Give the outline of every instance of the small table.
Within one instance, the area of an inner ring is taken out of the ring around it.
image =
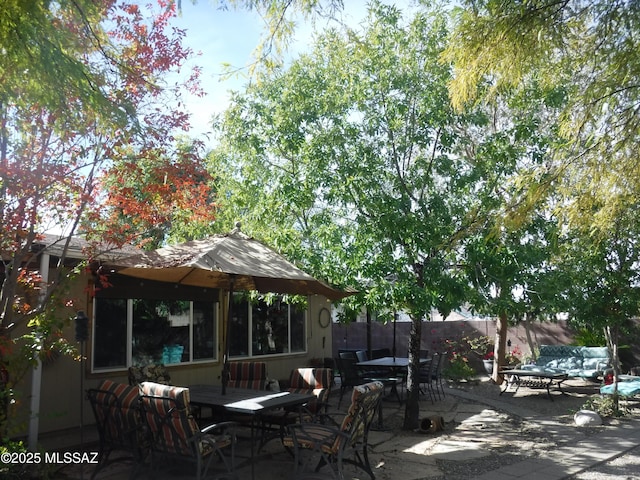
[[[507,378],[505,388],[500,392],[500,396],[507,391],[512,385],[516,385],[516,390],[513,392],[516,393],[520,386],[532,388],[546,388],[548,397],[553,402],[553,398],[550,392],[551,386],[556,387],[561,394],[566,395],[562,388],[562,383],[568,379],[568,374],[549,371],[539,370],[506,369],[501,371]]]
[[[218,385],[193,385],[189,387],[191,404],[234,413],[251,416],[251,476],[255,478],[254,458],[255,430],[255,421],[261,415],[271,410],[303,405],[315,399],[315,395],[310,394],[283,392],[273,392],[247,389],[227,388],[226,393],[222,395],[222,387]]]

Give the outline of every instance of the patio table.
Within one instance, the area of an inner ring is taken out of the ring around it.
[[[409,363],[409,358],[405,357],[383,357],[375,359],[359,362],[356,365],[365,369],[369,368],[379,370],[389,370],[389,376],[390,378],[399,373],[406,373]],[[394,395],[401,401],[399,394],[397,391],[397,386],[395,382],[391,384],[391,391],[389,396]],[[430,363],[431,359],[427,358],[420,358],[419,361],[420,367]]]
[[[383,369],[389,370],[389,378],[395,375],[399,372],[406,373],[409,363],[409,359],[406,357],[383,357],[375,359],[355,363],[358,367],[369,368],[378,370]],[[403,403],[397,390],[397,383],[393,381],[388,397],[395,395],[399,402]],[[384,430],[382,410],[382,404],[380,404],[379,409],[377,430]],[[432,359],[427,358],[420,358],[419,362],[421,366],[428,364]],[[383,380],[378,378],[372,378],[371,380]]]
[[[520,386],[532,388],[545,388],[549,399],[554,400],[550,392],[551,387],[555,387],[561,394],[566,395],[562,388],[562,383],[568,379],[568,374],[551,371],[539,370],[505,369],[500,372],[505,375],[506,387],[500,392],[500,396],[507,391],[512,385],[516,385],[515,394]]]
[[[233,388],[227,388],[225,394],[222,394],[222,386],[216,385],[200,385],[189,386],[190,396],[190,403],[198,406],[211,408],[216,411],[224,411],[249,416],[251,420],[251,456],[249,460],[251,464],[251,478],[255,478],[255,439],[256,423],[261,415],[276,409],[288,407],[301,406],[315,399],[315,395],[303,393],[278,392]]]

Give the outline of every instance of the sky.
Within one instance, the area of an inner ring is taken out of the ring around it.
[[[244,10],[219,10],[211,0],[198,0],[195,5],[189,0],[182,0],[182,15],[171,24],[187,31],[183,44],[202,54],[186,65],[198,65],[202,68],[201,83],[206,94],[204,98],[186,96],[185,102],[191,114],[192,130],[189,136],[201,138],[210,132],[210,120],[213,114],[224,112],[229,101],[229,90],[241,90],[248,81],[246,75],[238,76],[222,81],[223,63],[227,62],[236,67],[244,67],[251,62],[251,54],[260,41],[264,23],[257,13]],[[296,29],[295,36],[288,50],[288,55],[290,59],[305,51],[312,41],[313,30],[310,24],[300,23]],[[366,16],[367,4],[365,0],[344,0],[345,8],[342,13],[342,20],[353,27],[357,26]],[[388,1],[405,10],[403,6],[410,5],[410,0]],[[203,138],[208,146],[212,146],[211,142]]]

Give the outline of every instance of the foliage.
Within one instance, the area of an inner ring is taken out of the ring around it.
[[[456,73],[451,83],[451,96],[457,106],[462,107],[479,98],[491,99],[505,91],[519,88],[529,79],[535,79],[563,100],[558,132],[566,139],[566,144],[554,152],[555,162],[547,165],[549,176],[562,179],[564,193],[573,200],[561,204],[563,210],[571,216],[571,221],[586,226],[593,223],[603,229],[626,205],[626,199],[636,197],[640,187],[638,168],[638,123],[637,108],[640,101],[640,89],[635,81],[640,70],[639,47],[640,13],[634,2],[623,2],[571,0],[560,2],[505,2],[494,0],[467,0],[457,11],[455,28],[443,59],[454,64]]]
[[[450,108],[447,85],[452,80],[450,67],[440,61],[448,36],[446,15],[435,7],[426,7],[407,22],[398,9],[373,2],[362,31],[331,31],[319,37],[312,52],[293,62],[290,68],[262,78],[243,93],[235,96],[231,107],[218,122],[221,146],[211,157],[213,169],[221,174],[215,187],[220,191],[220,227],[240,218],[253,234],[282,249],[317,276],[339,286],[352,285],[362,294],[348,299],[348,311],[366,310],[389,316],[390,312],[403,310],[413,318],[410,355],[418,356],[421,321],[434,308],[445,316],[468,298],[470,280],[483,293],[475,297],[476,308],[495,313],[497,307],[488,294],[494,286],[500,259],[510,257],[509,284],[539,287],[546,237],[554,222],[543,215],[521,217],[515,207],[531,195],[528,182],[519,181],[521,174],[539,183],[547,180],[538,176],[555,139],[551,93],[530,82],[525,93],[515,94],[492,106],[480,105],[459,115]],[[417,419],[412,394],[418,391],[409,372],[408,424]],[[537,306],[546,304],[538,289]],[[475,247],[473,258],[462,253]],[[514,304],[503,301],[497,311]],[[523,234],[532,239],[520,244]]]
[[[488,120],[483,111],[467,116],[455,116],[448,103],[446,87],[450,70],[438,62],[446,34],[446,20],[441,12],[428,10],[405,22],[397,8],[372,3],[364,31],[331,31],[320,37],[311,53],[293,62],[290,69],[265,78],[237,96],[219,124],[221,147],[211,158],[215,170],[222,173],[217,186],[222,215],[228,220],[230,211],[253,234],[286,251],[288,257],[301,260],[307,270],[337,286],[352,285],[363,293],[349,299],[348,311],[406,311],[412,317],[412,339],[419,339],[422,319],[435,307],[446,315],[461,302],[467,286],[455,266],[461,240],[485,218],[483,200],[490,197],[494,183],[482,179],[495,165],[475,161],[464,154],[463,147],[484,141],[474,128]],[[417,422],[417,393],[417,367],[409,376],[410,397],[407,423]],[[419,344],[409,348],[417,359]]]
[[[578,328],[573,337],[575,345],[590,346],[600,346],[605,345],[605,341],[606,342],[603,330],[584,327],[580,327],[582,328]]]
[[[68,260],[72,236],[81,232],[89,242],[84,254],[89,257],[133,239],[141,240],[139,231],[128,230],[126,235],[117,235],[126,222],[102,224],[112,220],[99,214],[110,212],[109,198],[117,189],[101,190],[100,177],[113,165],[120,178],[134,178],[126,173],[137,171],[137,160],[154,157],[152,182],[167,178],[163,185],[176,185],[160,192],[167,208],[186,195],[181,188],[190,187],[188,203],[199,207],[199,195],[211,196],[195,182],[173,182],[171,166],[190,167],[200,181],[209,182],[206,171],[191,165],[195,155],[182,165],[174,163],[171,149],[175,132],[187,128],[188,116],[177,107],[182,89],[197,89],[197,73],[170,88],[165,80],[167,74],[178,71],[191,52],[180,45],[185,32],[171,29],[169,22],[176,13],[174,2],[159,0],[155,9],[142,10],[136,2],[65,0],[58,2],[3,2],[0,11],[3,19],[12,19],[0,25],[0,47],[6,55],[0,70],[3,80],[0,90],[0,247],[3,257],[0,296],[0,336],[11,348],[3,349],[0,366],[9,370],[8,390],[18,382],[38,356],[44,357],[54,345],[59,352],[72,350],[61,336],[62,328],[80,305],[65,291],[70,279],[82,272],[83,264]],[[49,271],[46,283],[40,271],[43,234],[53,228],[58,232],[54,254],[58,262]],[[119,208],[140,219],[150,202],[146,198],[118,198]],[[0,413],[0,433],[6,433],[6,412]],[[148,187],[141,182],[136,186],[143,191]]]
[[[469,365],[469,356],[473,351],[469,337],[465,337],[458,341],[447,339],[443,339],[443,346],[442,350],[446,353],[447,363],[443,370],[443,375],[448,378],[454,380],[466,380],[476,375],[475,369]]]
[[[630,407],[624,404],[620,404],[618,400],[614,398],[614,395],[593,395],[584,404],[582,408],[583,409],[594,411],[602,417],[619,417],[631,414],[632,412]]]
[[[484,359],[489,358],[493,358],[494,340],[490,337],[486,335],[480,335],[478,336],[468,336],[463,338],[462,342],[466,343],[471,352],[480,357]],[[490,355],[490,357],[486,356]]]
[[[8,480],[39,479],[45,480],[49,479],[56,478],[56,474],[55,470],[57,466],[44,462],[44,452],[30,452],[22,441],[15,441],[4,439],[0,444],[0,454],[4,459],[4,454],[25,454],[25,459],[28,458],[34,459],[34,455],[38,455],[41,461],[23,462],[0,462],[0,478]]]
[[[454,381],[467,380],[477,375],[477,373],[475,369],[469,365],[465,358],[461,357],[457,357],[449,361],[448,365],[443,369],[443,376]]]
[[[264,22],[264,31],[260,42],[253,53],[254,60],[249,69],[250,73],[256,73],[256,71],[271,71],[282,66],[284,53],[295,30],[297,24],[302,21],[311,21],[314,26],[319,19],[334,20],[342,9],[344,4],[344,0],[326,0],[322,1],[314,0],[218,0],[219,8],[225,10],[230,7],[257,11]],[[236,73],[238,66],[226,65],[228,74]],[[178,0],[179,5],[182,0]]]
[[[514,365],[522,363],[522,357],[523,353],[521,349],[517,346],[509,349],[505,356],[505,361],[507,365]]]

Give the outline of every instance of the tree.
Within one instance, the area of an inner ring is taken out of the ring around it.
[[[188,117],[178,109],[170,109],[183,88],[192,88],[198,76],[187,79],[187,87],[168,88],[163,81],[165,73],[177,70],[190,53],[179,45],[185,32],[170,30],[169,21],[176,12],[172,3],[160,2],[158,10],[146,17],[135,3],[117,3],[106,0],[102,2],[3,2],[3,19],[12,19],[0,27],[0,47],[9,54],[0,68],[3,78],[0,94],[0,218],[3,226],[0,241],[3,262],[0,280],[0,368],[9,372],[9,383],[2,383],[2,395],[5,399],[39,352],[43,355],[53,341],[66,350],[70,346],[60,334],[71,299],[65,295],[65,285],[83,266],[70,269],[65,266],[70,239],[82,227],[87,239],[96,231],[87,213],[101,212],[100,203],[114,191],[100,191],[98,179],[114,160],[117,173],[127,177],[124,166],[132,171],[137,168],[136,159],[154,153],[159,159],[148,170],[158,170],[151,176],[158,179],[171,167],[169,150],[176,130],[186,128]],[[43,281],[38,260],[42,252],[37,244],[53,225],[60,234],[62,253],[47,282]],[[89,258],[110,242],[112,246],[137,237],[137,231],[126,237],[108,237],[108,231],[101,229],[93,250],[86,252]],[[162,193],[168,204],[183,193],[175,188]],[[8,416],[4,410],[0,415],[0,435],[5,436]],[[132,211],[134,199],[122,199]],[[211,193],[194,190],[208,199]],[[11,22],[20,28],[8,28]]]
[[[459,263],[464,238],[484,227],[496,210],[499,190],[513,171],[514,163],[501,163],[501,155],[487,153],[482,159],[476,158],[477,150],[492,151],[491,145],[500,137],[486,134],[491,112],[480,110],[457,116],[448,103],[447,84],[451,79],[449,67],[438,62],[447,38],[446,16],[436,9],[422,11],[406,23],[398,9],[373,3],[364,31],[331,31],[320,37],[311,53],[295,61],[288,70],[266,76],[242,94],[235,94],[232,105],[218,125],[222,147],[211,157],[217,171],[227,172],[218,185],[221,212],[233,211],[248,229],[306,263],[307,270],[338,284],[351,284],[362,292],[351,300],[350,310],[392,311],[394,306],[408,313],[412,320],[405,429],[418,427],[418,364],[422,322],[435,307],[446,315],[464,300],[467,284]]]
[[[567,194],[575,200],[563,206],[571,209],[571,222],[596,223],[604,227],[615,219],[618,210],[625,208],[624,199],[628,196],[636,196],[640,190],[637,135],[639,127],[637,111],[640,101],[640,92],[636,80],[640,71],[639,49],[640,11],[634,2],[570,0],[566,1],[540,0],[521,2],[505,2],[494,0],[462,1],[463,8],[458,10],[456,26],[443,59],[455,65],[456,73],[450,85],[453,102],[459,109],[477,99],[492,98],[506,89],[517,88],[530,78],[544,85],[561,87],[566,92],[566,101],[560,117],[559,131],[566,140],[566,146],[556,149],[554,171],[565,176]],[[598,216],[582,216],[584,210],[592,211],[596,204],[599,210]],[[593,195],[575,195],[585,186]]]
[[[571,279],[564,291],[570,300],[569,305],[570,322],[578,327],[602,331],[610,351],[616,384],[620,373],[619,342],[624,334],[633,337],[634,329],[633,319],[640,313],[640,304],[638,297],[640,286],[640,246],[638,242],[638,202],[630,200],[627,209],[618,216],[605,232],[574,228],[567,231],[566,236],[563,240],[563,254],[561,264],[569,274]],[[615,407],[618,411],[618,400],[617,389],[614,389]]]
[[[509,325],[523,320],[530,321],[540,318],[549,318],[557,313],[562,290],[556,283],[559,274],[552,264],[557,244],[557,219],[546,218],[542,209],[518,229],[496,231],[495,227],[469,238],[465,245],[465,262],[467,273],[473,286],[469,302],[477,311],[497,317],[497,328],[494,346],[494,365],[492,380],[499,385],[504,381],[500,371],[505,365],[505,358],[507,338],[506,332]]]

